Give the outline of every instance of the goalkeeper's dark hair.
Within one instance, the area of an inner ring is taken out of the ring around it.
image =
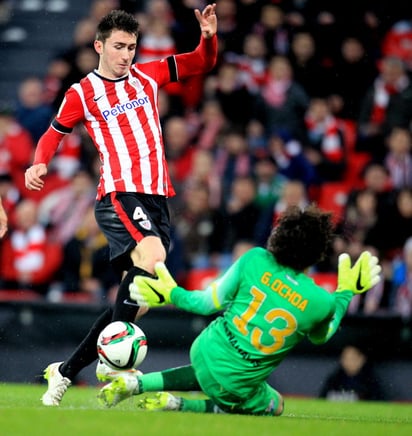
[[[272,253],[279,264],[286,266],[298,271],[302,271],[309,267],[318,263],[326,257],[330,249],[334,234],[334,228],[331,213],[322,211],[316,205],[312,204],[303,209],[296,206],[289,207],[278,219],[268,239],[267,246],[268,251]]]
[[[119,30],[123,31],[127,33],[134,34],[137,38],[139,29],[139,25],[137,21],[133,15],[121,10],[113,10],[105,16],[104,16],[98,25],[96,35],[96,39],[104,43],[110,36],[113,30]]]

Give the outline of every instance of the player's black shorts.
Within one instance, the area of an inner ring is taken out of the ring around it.
[[[160,238],[165,248],[167,254],[170,244],[170,216],[166,197],[155,195],[136,193],[112,192],[96,202],[95,209],[95,215],[97,222],[108,241],[110,252],[110,259],[118,270],[128,270],[132,265],[129,253],[145,236],[156,236]]]

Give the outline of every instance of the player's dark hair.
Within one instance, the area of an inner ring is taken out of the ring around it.
[[[279,264],[286,266],[298,271],[302,271],[309,267],[318,263],[325,258],[329,251],[334,234],[334,227],[331,216],[331,213],[320,210],[317,206],[312,204],[303,209],[296,206],[289,207],[278,219],[267,242],[267,248],[274,256]]]
[[[133,15],[121,10],[113,10],[105,16],[101,20],[97,27],[96,39],[104,43],[110,36],[113,30],[119,30],[138,36],[139,25],[137,21]]]

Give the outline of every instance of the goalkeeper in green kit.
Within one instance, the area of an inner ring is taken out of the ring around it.
[[[98,398],[103,405],[110,407],[127,398],[146,392],[158,392],[153,396],[147,396],[137,404],[143,410],[177,410],[195,412],[220,412],[259,415],[281,415],[283,411],[283,397],[266,382],[270,374],[296,345],[306,336],[315,344],[325,343],[336,332],[354,294],[364,292],[379,283],[381,270],[376,257],[365,250],[352,267],[349,255],[343,254],[339,257],[338,286],[334,293],[330,293],[315,284],[305,271],[325,257],[333,238],[333,226],[330,215],[311,205],[303,210],[292,206],[279,218],[268,240],[266,248],[253,248],[240,257],[225,273],[205,290],[188,291],[178,286],[162,262],[156,265],[157,279],[138,276],[130,287],[130,295],[140,306],[155,307],[171,304],[190,312],[207,315],[222,311],[222,315],[209,324],[193,342],[190,352],[190,365],[142,375],[122,374],[101,389]],[[202,391],[209,399],[188,399],[175,396],[166,391],[198,391]]]

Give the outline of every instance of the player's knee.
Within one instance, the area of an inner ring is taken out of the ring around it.
[[[132,251],[130,255],[134,265],[138,266],[151,273],[155,272],[154,271],[154,266],[156,262],[164,262],[166,258],[166,252],[165,248],[162,243],[160,238],[152,236],[144,238]]]

